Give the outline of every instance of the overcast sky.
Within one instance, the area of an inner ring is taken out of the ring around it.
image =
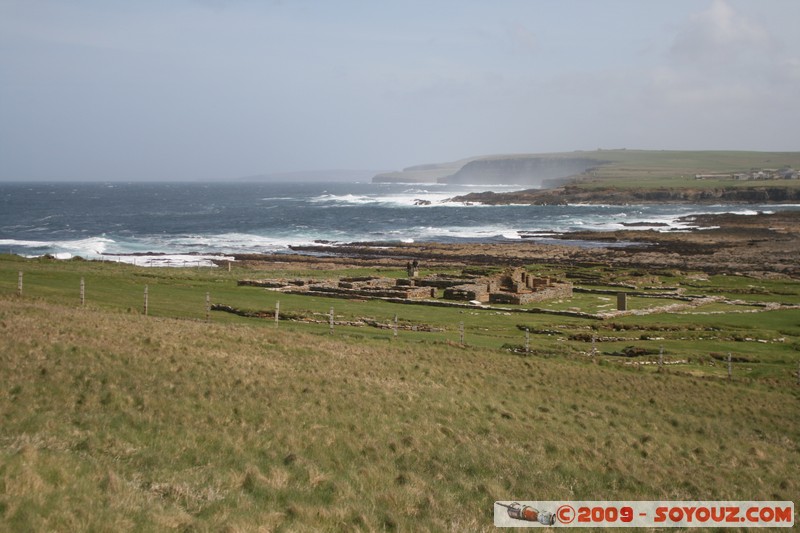
[[[484,154],[561,151],[603,148],[800,150],[800,3],[796,0],[412,0],[408,1],[304,0],[0,0],[0,180],[143,180],[224,179],[263,173],[323,169],[393,169]]]

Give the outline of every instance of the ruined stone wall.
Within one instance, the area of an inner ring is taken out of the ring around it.
[[[508,304],[523,305],[553,299],[566,299],[572,297],[572,283],[554,283],[547,287],[541,288],[534,292],[515,293],[507,292],[502,292],[492,293],[489,300],[491,303]]]
[[[363,296],[367,297],[390,298],[423,299],[432,297],[430,288],[418,287],[412,287],[389,289],[377,287],[345,288],[330,286],[313,286],[308,289],[311,294],[322,293],[329,295],[339,295],[342,297]]]
[[[461,285],[445,289],[444,294],[444,298],[453,300],[468,301],[472,301],[489,302],[489,292],[486,284],[469,284],[467,285]]]

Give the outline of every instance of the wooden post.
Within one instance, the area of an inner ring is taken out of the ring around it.
[[[530,332],[529,328],[525,328],[525,353],[529,353],[530,351]]]
[[[84,277],[81,277],[80,282],[80,302],[81,306],[85,306],[85,284]]]
[[[17,292],[18,296],[22,296],[23,292],[23,272],[19,270],[18,275],[18,283]]]
[[[227,262],[227,268],[228,272],[231,272],[231,262],[229,259]]]
[[[329,326],[330,334],[333,335],[334,331],[334,307],[330,307],[329,322]]]
[[[627,309],[627,294],[624,292],[619,292],[617,295],[617,310],[620,311],[626,311]]]
[[[145,285],[144,292],[144,315],[147,316],[148,314],[148,287],[149,286]]]
[[[206,308],[205,306],[206,312],[206,322],[210,322],[210,315],[211,305],[210,292],[206,292]]]
[[[396,339],[398,335],[398,316],[396,313],[394,316],[393,335]]]
[[[462,321],[459,326],[460,336],[460,343],[463,347],[464,343],[464,322]]]
[[[279,324],[280,306],[280,302],[276,300],[275,311],[275,327],[277,328]]]
[[[728,380],[732,380],[732,357],[730,351],[728,354],[728,369],[727,367],[728,373]]]
[[[596,342],[596,337],[594,334],[592,337],[592,342],[591,357],[594,359],[597,353]]]
[[[664,349],[662,344],[660,347],[659,356],[659,360],[658,364],[659,368],[659,371],[663,370],[663,355]]]

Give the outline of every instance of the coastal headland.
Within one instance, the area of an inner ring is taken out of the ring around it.
[[[523,185],[529,188],[550,189],[569,184],[588,190],[601,189],[606,195],[613,190],[651,190],[752,188],[766,185],[774,188],[793,187],[792,183],[799,181],[797,171],[800,167],[800,152],[708,151],[600,149],[593,151],[522,154],[502,154],[472,157],[456,161],[412,166],[400,171],[377,174],[372,182],[429,183],[433,182],[484,185]],[[671,196],[662,194],[653,201],[669,200]],[[614,203],[614,198],[606,198],[606,202]]]

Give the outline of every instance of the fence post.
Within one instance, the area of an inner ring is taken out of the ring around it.
[[[144,315],[147,316],[148,314],[148,303],[149,305],[148,298],[148,287],[149,286],[145,285],[144,292]]]
[[[460,338],[460,343],[463,347],[464,343],[464,323],[465,322],[461,321],[459,326]]]
[[[81,306],[85,306],[85,282],[84,277],[81,277],[80,282],[80,302]]]
[[[334,307],[330,307],[329,322],[329,326],[330,334],[333,335],[334,331]]]
[[[276,301],[275,310],[275,327],[277,328],[279,324],[280,305],[280,301]]]
[[[205,308],[206,312],[206,322],[210,322],[210,313],[211,305],[210,292],[206,292],[206,304]]]
[[[727,359],[728,364],[727,368],[728,372],[728,381],[732,380],[732,357],[730,351],[728,354],[728,361]]]
[[[394,316],[393,335],[396,339],[398,335],[398,316],[396,313]]]
[[[19,270],[18,275],[18,283],[17,292],[18,296],[22,296],[23,292],[23,272]]]
[[[530,332],[529,328],[526,327],[525,332],[525,353],[529,353],[530,351]]]
[[[663,371],[663,354],[664,350],[663,345],[660,346],[659,357],[658,365],[659,367],[659,371]]]

